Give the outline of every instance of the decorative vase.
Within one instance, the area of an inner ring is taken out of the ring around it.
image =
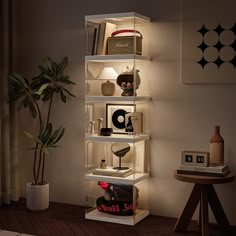
[[[106,82],[102,83],[101,88],[103,96],[113,96],[115,92],[115,84],[111,82],[108,80]]]
[[[26,188],[26,201],[27,209],[29,209],[31,211],[42,211],[48,209],[49,205],[49,185],[48,183],[43,185],[34,185],[31,183],[27,183]]]
[[[224,165],[224,140],[220,134],[220,126],[215,126],[215,128],[214,133],[210,140],[210,165],[218,166],[220,165]]]

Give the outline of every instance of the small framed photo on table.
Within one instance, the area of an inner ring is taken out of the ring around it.
[[[135,105],[133,104],[106,104],[106,126],[107,128],[111,128],[113,129],[113,133],[120,134],[126,134],[128,133],[125,128],[126,128],[126,120],[125,118],[127,114],[135,111]]]

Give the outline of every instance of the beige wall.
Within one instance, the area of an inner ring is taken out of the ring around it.
[[[66,54],[70,60],[68,72],[77,85],[73,92],[77,94],[77,98],[73,100],[66,106],[56,106],[54,113],[55,118],[66,127],[66,134],[64,140],[60,143],[64,146],[56,150],[53,156],[47,159],[46,176],[50,183],[50,200],[78,204],[83,204],[85,189],[84,173],[83,116],[85,32],[84,27],[84,15],[134,11],[152,17],[152,26],[151,49],[152,54],[151,79],[151,86],[153,99],[151,113],[152,140],[151,145],[151,183],[150,187],[151,213],[159,215],[177,217],[180,213],[192,189],[191,184],[176,181],[173,177],[173,171],[178,167],[182,150],[208,150],[208,143],[215,124],[219,124],[222,129],[222,135],[225,140],[225,158],[232,170],[236,173],[236,127],[235,123],[236,117],[236,86],[232,84],[186,85],[181,82],[181,19],[182,9],[180,0],[154,0],[140,1],[122,0],[116,1],[102,0],[98,1],[92,0],[83,1],[71,0],[52,0],[48,1],[25,0],[15,1],[17,7],[16,18],[16,69],[28,76],[34,74],[36,66],[44,56],[48,55],[57,60]],[[21,157],[20,165],[22,172],[21,182],[23,196],[25,182],[31,180],[31,164],[32,160],[27,149],[29,145],[21,134],[21,129],[27,130],[29,121],[23,113],[19,117],[19,153]],[[236,225],[236,208],[233,202],[236,196],[236,183],[215,186],[231,223]],[[235,7],[235,0],[224,1],[223,11],[226,16],[228,10]],[[206,4],[210,5],[216,1],[194,1],[195,4]],[[189,12],[194,12],[194,7],[189,6]],[[213,9],[209,7],[209,15]]]

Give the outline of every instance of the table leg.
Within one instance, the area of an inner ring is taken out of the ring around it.
[[[215,217],[218,224],[225,226],[229,226],[229,222],[226,216],[222,206],[215,190],[213,186],[214,185],[209,185],[208,188],[208,194],[209,198],[208,200],[211,207],[213,213]]]
[[[200,200],[201,196],[201,187],[199,184],[195,184],[191,194],[181,215],[176,224],[174,228],[174,231],[181,231],[185,230],[188,225],[189,224],[195,210]]]
[[[201,195],[200,204],[201,220],[201,226],[202,236],[207,236],[209,235],[208,224],[208,185],[201,185]]]

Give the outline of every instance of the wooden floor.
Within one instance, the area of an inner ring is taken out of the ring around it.
[[[89,220],[85,220],[84,215],[84,208],[80,206],[58,203],[51,203],[50,207],[47,211],[39,213],[33,213],[26,210],[24,200],[20,200],[20,201],[9,206],[2,206],[0,209],[0,229],[33,235],[44,236],[76,236],[74,235],[83,236],[158,236],[200,236],[199,227],[196,222],[191,222],[187,232],[175,233],[173,229],[177,219],[157,216],[149,216],[134,226],[129,226],[109,223]],[[223,232],[217,225],[210,225],[210,236],[236,236],[236,231],[234,227],[231,228],[230,232]]]

